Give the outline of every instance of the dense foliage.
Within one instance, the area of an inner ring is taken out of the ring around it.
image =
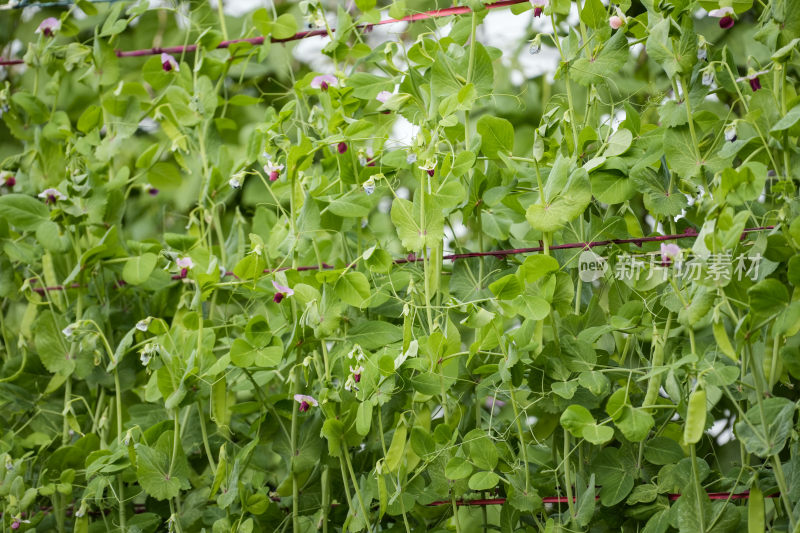
[[[795,422],[800,374],[800,204],[797,197],[800,156],[800,0],[664,0],[606,5],[599,0],[536,0],[490,10],[473,0],[468,13],[397,25],[358,27],[446,5],[419,1],[287,2],[236,17],[200,1],[91,4],[84,0],[73,6],[0,11],[0,47],[25,61],[2,70],[0,140],[0,424],[2,531],[549,531],[800,531],[800,439]],[[523,18],[527,36],[493,48],[483,38],[490,17]],[[224,39],[260,36],[287,39],[308,21],[330,36],[217,48]],[[559,250],[558,244],[677,234],[685,238]],[[446,254],[541,246],[541,252],[447,259]],[[190,44],[197,50],[118,57],[115,51]],[[527,77],[526,65],[552,60],[554,72]],[[505,498],[500,506],[456,506],[477,498]]]

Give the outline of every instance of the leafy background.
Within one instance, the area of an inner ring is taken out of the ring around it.
[[[354,26],[444,6],[432,2],[354,3],[285,2],[233,15],[204,2],[117,3],[1,11],[3,56],[25,57],[25,64],[2,70],[0,269],[2,356],[0,395],[3,527],[26,531],[684,531],[799,531],[800,459],[795,421],[800,359],[798,171],[800,2],[621,2],[550,0],[538,18],[529,2],[490,12],[472,0],[470,14],[360,30]],[[682,233],[691,229],[700,236],[678,242],[707,274],[724,253],[762,259],[753,278],[736,279],[733,263],[721,275],[688,280],[661,266],[660,243],[596,248],[611,263],[623,253],[652,253],[640,280],[621,280],[610,270],[596,282],[580,282],[577,250],[549,250],[555,244]],[[222,39],[259,36],[288,38],[308,23],[338,30],[331,37],[215,49]],[[175,55],[181,69],[164,72],[159,55],[118,58],[114,51],[197,43],[198,51]],[[443,261],[445,253],[538,246],[542,253]],[[46,16],[59,17],[62,26],[53,39],[33,32]],[[726,31],[708,11],[732,6],[737,22]],[[458,500],[505,497],[504,505],[457,507]],[[323,72],[337,75],[338,85],[320,91],[311,81]],[[310,395],[318,403],[302,413],[294,394]],[[48,204],[36,196],[53,187],[64,197]],[[748,499],[710,499],[709,494],[745,492]],[[275,182],[262,168],[269,163],[284,166]],[[744,227],[775,226],[739,239]],[[612,15],[625,17],[618,31],[608,25]],[[549,496],[564,496],[567,503],[543,504]],[[383,104],[375,98],[384,90],[395,94]]]

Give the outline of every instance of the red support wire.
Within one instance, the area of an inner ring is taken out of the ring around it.
[[[687,228],[684,233],[659,236],[653,236],[647,237],[571,243],[550,246],[549,250],[574,249],[580,248],[587,249],[614,244],[634,244],[641,247],[643,243],[652,242],[658,242],[697,237],[698,233],[692,228]],[[507,249],[482,252],[474,252],[444,255],[442,259],[452,261],[470,258],[483,257],[500,257],[520,254],[540,252],[544,250],[543,246],[527,248]],[[314,265],[301,266],[294,269],[290,267],[285,267],[274,269],[266,269],[262,272],[266,274],[282,271],[294,270],[299,271],[332,270],[334,266],[323,262],[320,266]],[[36,293],[43,294],[47,291],[57,291],[80,288],[82,284],[74,283],[66,286],[62,285],[32,288]],[[405,264],[423,261],[423,257],[418,257],[412,253],[407,257],[393,260],[393,264]],[[760,226],[762,227],[746,228],[742,231],[741,240],[750,233],[774,229],[775,226]],[[185,275],[175,274],[171,279],[176,280],[185,278]],[[225,276],[234,276],[233,272],[226,271]],[[124,281],[119,281],[118,286],[126,285]],[[347,268],[352,268],[357,263],[351,263]]]
[[[368,32],[375,26],[404,22],[414,22],[429,19],[471,13],[471,8],[464,6],[460,6],[428,11],[411,15],[398,19],[385,19],[373,24],[364,24],[356,25],[355,28]],[[163,53],[178,54],[193,52],[199,47],[196,43],[192,45],[165,47],[155,47],[147,49],[125,51],[121,50],[115,50],[116,57],[134,57],[156,55]],[[318,29],[298,32],[293,36],[283,39],[269,38],[272,43],[283,43],[318,36],[328,36],[327,30]],[[216,48],[225,49],[236,43],[248,43],[254,45],[262,45],[267,38],[263,36],[249,38],[245,38],[222,41]],[[525,3],[529,0],[504,0],[484,5],[488,9],[495,9],[507,7],[517,4]],[[25,62],[21,59],[0,59],[0,66],[17,65]],[[331,28],[330,32],[336,32],[335,28]]]

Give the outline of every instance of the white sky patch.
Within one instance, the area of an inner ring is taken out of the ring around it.
[[[392,131],[385,145],[385,150],[405,149],[410,147],[420,128],[412,123],[402,116],[398,115],[397,119],[394,124]]]

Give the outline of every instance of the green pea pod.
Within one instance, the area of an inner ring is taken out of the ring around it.
[[[750,489],[748,504],[748,533],[765,533],[765,507],[763,494],[757,485],[754,483]]]
[[[688,403],[687,412],[683,438],[686,444],[695,444],[701,439],[705,427],[706,417],[706,390],[698,388],[691,393]]]

